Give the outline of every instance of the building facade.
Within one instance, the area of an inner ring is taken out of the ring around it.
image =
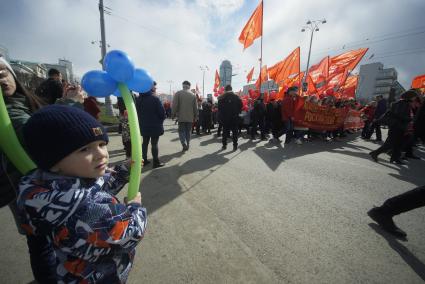
[[[273,91],[277,91],[279,90],[279,86],[276,84],[274,80],[269,80],[265,82],[262,82],[261,87],[261,93],[269,92]],[[249,84],[244,86],[243,87],[242,94],[244,95],[248,94],[248,90],[253,89],[251,90],[256,90],[257,88],[255,84]]]
[[[397,78],[398,74],[395,68],[384,68],[383,63],[377,62],[373,63],[362,65],[360,67],[358,88],[356,93],[356,97],[359,101],[363,102],[367,102],[372,100],[378,95],[383,95],[384,98],[390,100],[396,100],[398,95],[405,89],[398,83]]]
[[[227,85],[231,85],[232,77],[232,66],[230,61],[229,60],[225,60],[221,63],[220,68],[219,74],[220,76],[220,87],[224,87]]]

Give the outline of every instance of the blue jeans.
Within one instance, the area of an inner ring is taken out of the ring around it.
[[[179,138],[182,145],[183,146],[189,146],[191,136],[192,122],[179,122],[178,124],[178,128]]]

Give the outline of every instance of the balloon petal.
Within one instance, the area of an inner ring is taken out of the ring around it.
[[[153,86],[153,80],[150,74],[145,70],[140,68],[136,68],[132,80],[128,81],[127,84],[129,89],[140,93],[145,93],[151,90]]]
[[[97,97],[104,97],[113,94],[117,87],[117,83],[104,71],[97,70],[93,70],[86,73],[81,80],[81,84],[83,88],[89,95]]]
[[[112,50],[106,54],[104,61],[104,66],[106,71],[112,78],[118,82],[126,82],[132,79],[134,75],[135,66],[132,60],[125,52],[117,50]]]

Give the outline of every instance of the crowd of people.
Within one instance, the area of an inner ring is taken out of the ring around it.
[[[108,163],[109,154],[106,147],[109,137],[103,125],[98,120],[99,110],[95,100],[85,96],[78,85],[69,85],[62,82],[60,73],[56,70],[50,70],[48,79],[32,94],[19,81],[14,71],[6,60],[0,57],[0,83],[3,97],[9,117],[19,140],[37,167],[24,175],[10,162],[4,153],[0,150],[0,206],[9,206],[14,217],[19,232],[26,236],[32,271],[37,283],[125,283],[131,268],[135,253],[135,248],[144,236],[147,220],[146,210],[142,205],[140,192],[131,200],[119,201],[116,195],[127,183],[129,178],[128,165],[124,164],[109,168]]]
[[[128,164],[117,165],[112,169],[108,167],[108,152],[106,146],[110,139],[104,127],[99,121],[100,110],[95,98],[86,96],[79,85],[69,85],[62,81],[60,71],[53,69],[49,71],[49,77],[33,94],[25,89],[7,61],[0,57],[0,83],[7,110],[17,137],[38,168],[23,176],[4,154],[0,151],[0,206],[8,206],[12,212],[20,233],[25,234],[29,250],[31,266],[36,281],[40,283],[74,282],[95,283],[125,283],[131,268],[136,247],[143,237],[146,227],[147,217],[140,193],[132,200],[119,201],[116,195],[128,181],[129,175]],[[221,137],[222,150],[227,150],[228,139],[232,139],[233,151],[238,150],[238,141],[245,128],[248,139],[270,140],[274,143],[281,143],[280,138],[285,134],[285,145],[294,142],[300,145],[312,139],[320,139],[324,141],[336,141],[355,131],[340,125],[337,129],[322,130],[304,126],[296,121],[297,102],[301,99],[318,106],[361,111],[364,124],[361,134],[362,139],[370,139],[375,132],[377,142],[382,141],[381,125],[387,125],[388,135],[383,145],[369,154],[376,162],[380,153],[390,153],[392,163],[403,164],[402,159],[419,159],[413,152],[415,145],[425,141],[425,110],[424,97],[415,90],[409,90],[402,94],[400,100],[389,105],[381,95],[364,107],[352,99],[336,99],[332,96],[300,98],[298,87],[289,87],[282,100],[270,99],[266,101],[262,95],[246,103],[227,85],[215,104],[211,99],[203,100],[190,90],[191,82],[183,81],[181,90],[174,95],[172,102],[162,103],[156,94],[156,82],[147,93],[134,94],[134,100],[139,120],[142,143],[143,166],[151,164],[153,168],[163,168],[159,153],[159,139],[164,133],[163,123],[166,118],[175,119],[178,124],[178,135],[183,152],[190,150],[192,133],[210,135],[212,129],[217,127],[217,136]],[[406,236],[405,232],[398,228],[392,220],[393,216],[425,205],[425,190],[424,186],[398,197],[391,198],[382,205],[369,211],[369,215],[385,229],[397,236]],[[122,100],[118,99],[122,140],[127,158],[131,157],[131,141],[126,108]],[[152,161],[147,157],[150,143]]]

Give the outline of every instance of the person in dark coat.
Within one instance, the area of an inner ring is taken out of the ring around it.
[[[401,95],[400,100],[394,103],[391,107],[390,114],[388,119],[388,123],[389,129],[388,136],[386,140],[382,146],[375,150],[369,153],[373,160],[377,162],[378,160],[378,155],[385,152],[392,151],[390,162],[398,164],[402,164],[404,163],[400,160],[402,147],[403,145],[403,140],[405,133],[413,119],[413,117],[410,104],[412,99],[418,94],[412,90],[408,90]]]
[[[277,101],[273,100],[269,103],[272,107],[271,111],[271,115],[272,135],[276,142],[281,142],[279,138],[283,135],[284,131],[284,126],[281,117],[281,101]]]
[[[266,139],[265,134],[265,127],[266,109],[265,104],[264,104],[262,99],[258,99],[254,102],[254,106],[251,114],[252,122],[251,139],[255,139],[255,136],[257,132],[257,128],[259,128],[261,137],[262,140]]]
[[[230,135],[230,131],[232,131],[233,145],[233,150],[236,151],[238,144],[238,133],[239,115],[242,109],[242,101],[237,95],[232,92],[232,88],[229,84],[225,88],[225,92],[218,101],[218,106],[219,118],[220,122],[223,126],[222,148],[223,150],[227,148],[227,139]]]
[[[423,100],[421,105],[417,113],[416,113],[414,125],[414,132],[415,138],[422,140],[422,144],[423,142],[425,145],[425,101]]]
[[[209,100],[202,103],[202,117],[203,115],[202,122],[202,129],[204,133],[209,134],[211,133],[212,117],[212,105],[210,101]]]
[[[382,141],[381,124],[379,120],[385,113],[387,110],[387,102],[383,97],[382,95],[377,95],[376,98],[377,105],[375,110],[374,117],[373,121],[369,128],[369,130],[366,136],[367,139],[370,139],[374,132],[376,133],[376,141]]]
[[[157,168],[165,165],[159,161],[159,152],[158,148],[159,136],[163,135],[164,132],[163,123],[165,119],[165,110],[159,98],[155,95],[156,89],[156,83],[155,81],[152,90],[146,93],[141,93],[137,99],[136,103],[136,107],[139,119],[140,129],[143,138],[142,149],[142,156],[144,165],[151,163],[147,158],[147,153],[149,142],[151,142],[151,148],[153,160],[153,168]]]
[[[35,94],[39,97],[47,104],[53,104],[55,103],[57,99],[59,99],[63,97],[63,93],[62,74],[56,69],[53,68],[48,71],[48,76],[49,78],[42,82],[39,87],[35,90]]]

